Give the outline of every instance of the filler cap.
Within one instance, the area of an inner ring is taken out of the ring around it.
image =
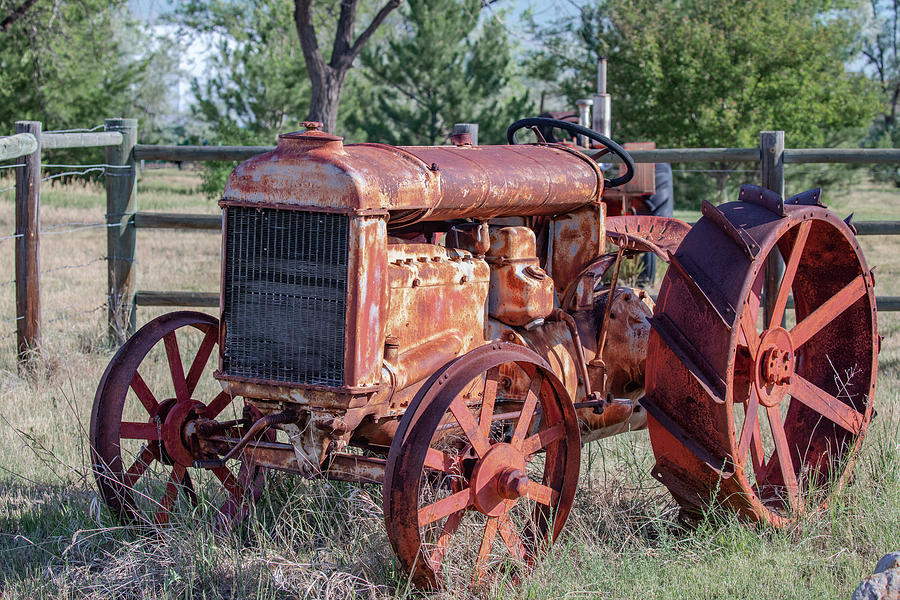
[[[298,146],[310,148],[322,146],[326,144],[335,142],[339,143],[343,141],[343,137],[334,135],[321,130],[323,123],[310,121],[301,123],[306,130],[279,135],[279,145],[285,144],[294,147]]]

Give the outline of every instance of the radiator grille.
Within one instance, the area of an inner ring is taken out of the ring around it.
[[[349,232],[349,218],[343,215],[302,211],[228,207],[225,248],[224,314],[225,332],[223,370],[226,375],[295,383],[339,386],[343,384],[345,318]]]

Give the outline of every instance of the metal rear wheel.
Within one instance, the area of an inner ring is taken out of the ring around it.
[[[445,366],[426,383],[406,411],[390,449],[384,484],[384,510],[388,534],[397,556],[417,587],[432,588],[447,580],[467,579],[475,584],[496,569],[526,567],[560,533],[572,504],[579,471],[580,441],[577,419],[566,390],[544,361],[532,351],[514,344],[496,343],[473,350]]]
[[[646,404],[651,440],[657,463],[653,471],[685,508],[696,510],[715,500],[754,520],[781,526],[801,513],[825,506],[830,495],[844,484],[872,416],[879,344],[872,276],[850,227],[818,203],[818,190],[785,201],[755,186],[744,186],[740,201],[716,207],[705,203],[703,218],[694,226],[672,258],[657,301],[648,352]],[[778,285],[771,319],[764,323],[760,312],[767,256],[782,255],[786,267]]]

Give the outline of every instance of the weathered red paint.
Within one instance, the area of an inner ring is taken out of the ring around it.
[[[436,221],[465,215],[470,218],[485,219],[502,216],[547,215],[562,213],[599,200],[603,185],[602,174],[591,159],[578,152],[555,145],[513,146],[478,146],[394,147],[382,144],[342,144],[340,139],[316,130],[279,136],[278,148],[240,164],[229,178],[224,195],[226,201],[264,204],[281,204],[313,208],[390,211],[393,222]]]

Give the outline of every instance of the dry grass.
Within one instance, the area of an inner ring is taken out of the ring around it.
[[[41,227],[51,232],[43,237],[44,366],[26,377],[16,374],[13,336],[0,339],[0,590],[2,598],[384,598],[413,596],[394,560],[382,525],[380,489],[275,475],[244,528],[224,535],[212,531],[209,506],[183,516],[177,525],[139,534],[119,527],[99,502],[86,457],[86,429],[96,385],[111,355],[105,344],[105,229],[70,225],[103,221],[103,196],[98,187],[74,185],[44,191]],[[499,580],[474,594],[494,598],[846,598],[882,553],[900,548],[900,319],[887,313],[880,318],[884,339],[878,397],[879,414],[859,461],[855,480],[824,514],[810,515],[784,532],[747,526],[727,515],[712,513],[695,529],[684,529],[665,490],[648,475],[653,461],[645,431],[586,446],[580,488],[565,536],[530,576],[516,586]],[[219,237],[208,233],[141,232],[138,243],[138,288],[216,291],[219,271]],[[199,182],[191,172],[147,171],[138,188],[141,209],[216,213],[216,204],[190,192]],[[869,185],[837,201],[841,215],[852,205],[859,219],[900,216],[900,194],[893,189]],[[877,265],[879,295],[900,295],[900,255],[895,238],[863,239],[869,263]],[[13,286],[0,283],[0,335],[14,331]],[[13,229],[12,194],[0,194],[0,237]],[[0,242],[0,282],[13,279],[12,242]],[[470,594],[461,588],[435,597],[459,599]],[[140,310],[140,323],[164,311]]]

